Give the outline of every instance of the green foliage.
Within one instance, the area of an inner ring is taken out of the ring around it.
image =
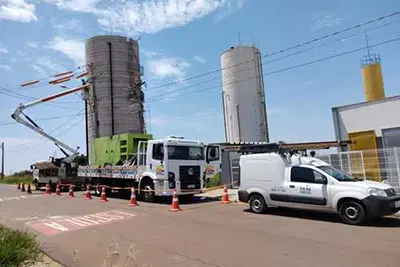
[[[32,184],[32,180],[33,180],[32,176],[28,175],[30,176],[8,176],[4,177],[4,181],[1,181],[1,179],[0,179],[0,183],[11,184],[25,183],[26,184]]]
[[[29,265],[34,264],[40,261],[42,257],[42,253],[39,244],[36,240],[34,235],[28,232],[17,230],[13,230],[0,226],[0,267],[17,267]]]
[[[222,185],[221,184],[221,172],[218,172],[214,177],[207,180],[206,185],[207,188],[218,186]]]
[[[12,175],[10,176],[15,177],[21,177],[30,176],[31,174],[32,173],[28,170],[24,170],[22,171],[16,172]]]

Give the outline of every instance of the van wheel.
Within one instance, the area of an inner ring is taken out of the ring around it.
[[[257,194],[255,194],[250,197],[250,208],[253,213],[259,213],[257,214],[265,213],[266,211],[267,206],[264,199],[261,195]]]
[[[341,205],[339,210],[339,214],[342,221],[347,224],[356,225],[361,225],[366,219],[366,213],[364,207],[359,203],[355,201],[347,201]]]

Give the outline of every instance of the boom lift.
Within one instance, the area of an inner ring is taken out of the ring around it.
[[[40,176],[40,170],[34,172],[34,182],[36,186],[40,186],[45,184],[54,182],[60,178],[67,178],[66,176],[76,176],[76,170],[71,172],[69,166],[75,167],[73,163],[74,161],[79,155],[78,147],[75,149],[47,133],[36,123],[29,116],[24,113],[24,110],[43,103],[86,89],[90,85],[83,82],[82,85],[56,94],[39,99],[26,104],[20,104],[11,116],[15,121],[27,127],[36,132],[42,136],[54,142],[55,145],[61,150],[65,157],[60,160],[52,160],[52,163],[55,163],[57,167],[59,167],[58,177],[53,175],[46,178],[46,175]],[[41,172],[46,173],[46,169]]]

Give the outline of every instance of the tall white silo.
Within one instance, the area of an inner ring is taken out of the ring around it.
[[[253,46],[238,46],[232,47],[223,53],[221,57],[222,71],[222,95],[224,115],[225,131],[226,142],[269,142],[267,118],[262,70],[260,50]]]

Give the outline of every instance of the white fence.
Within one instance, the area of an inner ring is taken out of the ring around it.
[[[329,163],[333,166],[353,175],[353,176],[369,180],[384,181],[399,190],[400,190],[400,147],[398,148],[383,149],[373,150],[353,151],[316,155],[316,157]]]

